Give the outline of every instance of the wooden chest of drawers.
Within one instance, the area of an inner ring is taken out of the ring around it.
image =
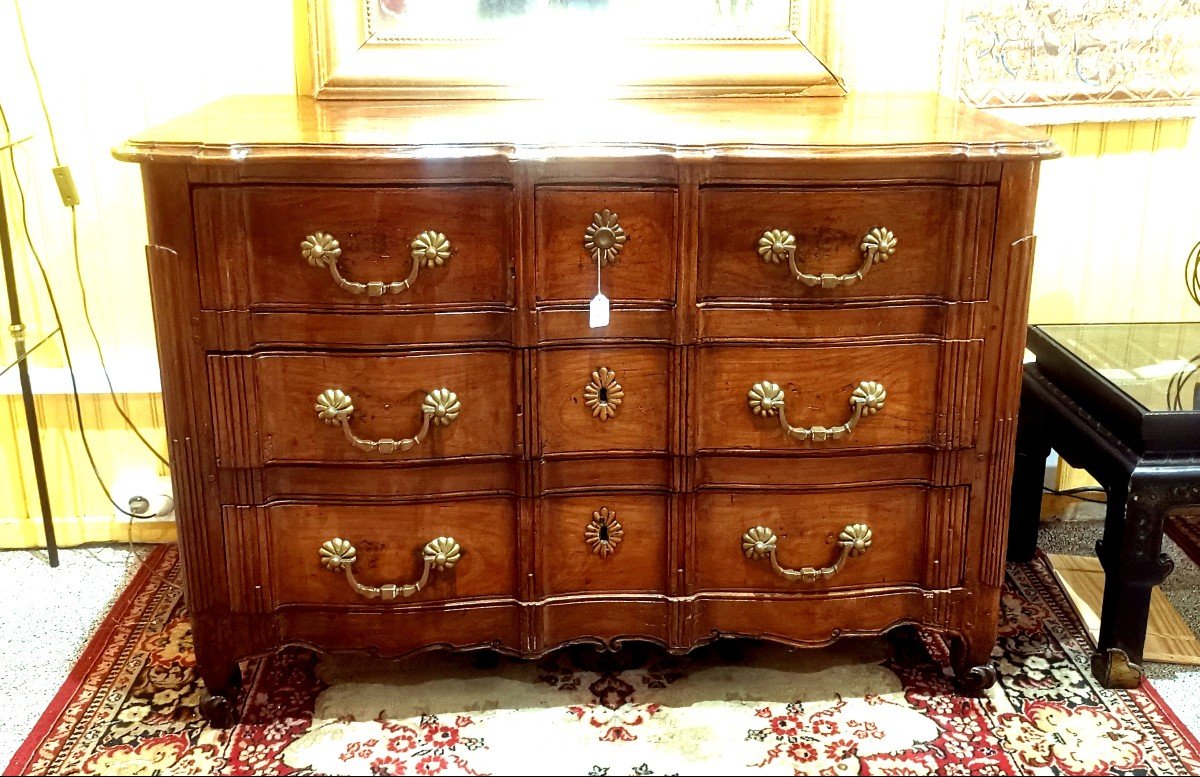
[[[995,679],[987,660],[995,637],[1032,248],[1030,232],[1038,166],[1054,149],[1033,134],[936,97],[851,97],[596,104],[586,120],[560,105],[536,103],[321,103],[295,98],[231,98],[128,143],[117,156],[142,163],[150,223],[149,260],[180,528],[200,670],[212,694],[203,710],[218,723],[232,719],[239,660],[292,644],[395,656],[431,647],[486,648],[532,657],[568,643],[649,639],[677,652],[731,634],[807,646],[917,623],[952,635],[964,684],[982,689]],[[598,283],[613,304],[609,325],[591,329],[587,309]]]

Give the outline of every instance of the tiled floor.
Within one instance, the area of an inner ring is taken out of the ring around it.
[[[0,685],[0,769],[6,764],[62,684],[83,646],[139,563],[126,547],[106,546],[62,551],[62,567],[49,569],[42,552],[0,551]],[[1200,669],[1153,664],[1148,666],[1155,687],[1191,729],[1200,732]],[[1194,629],[1200,626],[1200,570],[1168,540],[1167,551],[1176,559],[1176,570],[1164,587],[1168,597]],[[1048,552],[1090,555],[1101,525],[1088,522],[1066,522],[1043,526],[1039,545]]]

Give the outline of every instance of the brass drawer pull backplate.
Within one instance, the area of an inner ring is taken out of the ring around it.
[[[372,297],[401,293],[412,287],[416,280],[421,267],[440,267],[451,258],[452,250],[450,240],[443,233],[429,230],[419,234],[410,244],[412,264],[408,277],[401,281],[386,282],[380,281],[359,282],[346,279],[341,273],[338,266],[342,251],[338,240],[328,233],[317,231],[307,236],[301,244],[301,255],[312,266],[327,269],[338,287],[353,294],[365,294]]]
[[[758,253],[767,264],[777,264],[786,258],[794,279],[808,286],[819,286],[823,288],[830,288],[850,286],[862,280],[875,264],[885,262],[895,254],[897,243],[894,233],[885,227],[873,227],[861,239],[859,249],[864,259],[856,271],[844,274],[822,273],[818,274],[808,273],[799,269],[796,256],[797,249],[795,236],[786,230],[776,229],[765,230],[758,242]]]
[[[861,381],[853,391],[849,400],[852,414],[847,421],[837,426],[792,427],[786,419],[784,392],[778,384],[765,380],[753,385],[748,393],[748,404],[753,414],[765,417],[778,417],[780,425],[786,434],[801,440],[820,442],[849,435],[861,421],[883,410],[887,394],[885,387],[877,381]]]
[[[421,577],[417,582],[403,585],[387,584],[380,586],[368,586],[358,582],[353,573],[353,566],[357,559],[357,549],[348,541],[341,538],[330,539],[320,546],[318,553],[321,564],[331,572],[343,571],[350,586],[356,593],[365,598],[386,601],[409,597],[421,591],[427,585],[431,570],[439,571],[452,569],[459,562],[463,551],[453,537],[438,537],[425,544],[422,555],[424,565]]]
[[[455,392],[445,388],[440,388],[426,394],[421,406],[423,422],[418,432],[411,438],[369,440],[358,437],[350,427],[350,421],[355,409],[351,396],[336,388],[329,388],[318,395],[315,406],[318,418],[330,426],[340,426],[347,439],[355,448],[373,453],[389,453],[406,451],[422,443],[432,427],[448,426],[458,418],[462,405]]]
[[[768,558],[775,572],[788,580],[797,580],[801,582],[813,582],[833,577],[843,568],[848,559],[865,555],[873,544],[873,532],[867,524],[852,524],[844,527],[838,536],[839,556],[831,566],[821,568],[805,567],[798,569],[787,568],[780,565],[777,559],[777,549],[778,539],[774,532],[763,526],[756,526],[748,529],[742,537],[742,548],[746,557],[755,560]]]

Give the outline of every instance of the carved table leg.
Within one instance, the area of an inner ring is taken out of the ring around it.
[[[199,703],[199,711],[208,723],[215,728],[222,729],[229,728],[238,722],[240,714],[237,704],[242,679],[239,665],[235,662],[223,662],[212,662],[201,668],[201,675],[207,688],[207,692]]]
[[[1011,494],[1008,550],[1007,559],[1012,562],[1029,562],[1034,558],[1037,545],[1046,462],[1051,446],[1042,417],[1041,404],[1029,390],[1022,394],[1022,404],[1019,416],[1014,470]]]
[[[1097,544],[1097,553],[1105,569],[1105,586],[1097,653],[1092,658],[1092,673],[1102,685],[1109,688],[1133,688],[1139,684],[1143,675],[1141,665],[1152,589],[1166,578],[1173,569],[1173,563],[1161,550],[1163,523],[1168,509],[1179,503],[1173,496],[1173,487],[1186,472],[1164,468],[1138,468],[1132,474],[1127,489],[1109,488],[1109,508],[1103,540]]]

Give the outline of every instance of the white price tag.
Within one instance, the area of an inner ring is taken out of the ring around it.
[[[591,328],[596,328],[605,327],[609,324],[610,314],[610,310],[609,299],[600,292],[590,301],[589,316],[589,324]]]

